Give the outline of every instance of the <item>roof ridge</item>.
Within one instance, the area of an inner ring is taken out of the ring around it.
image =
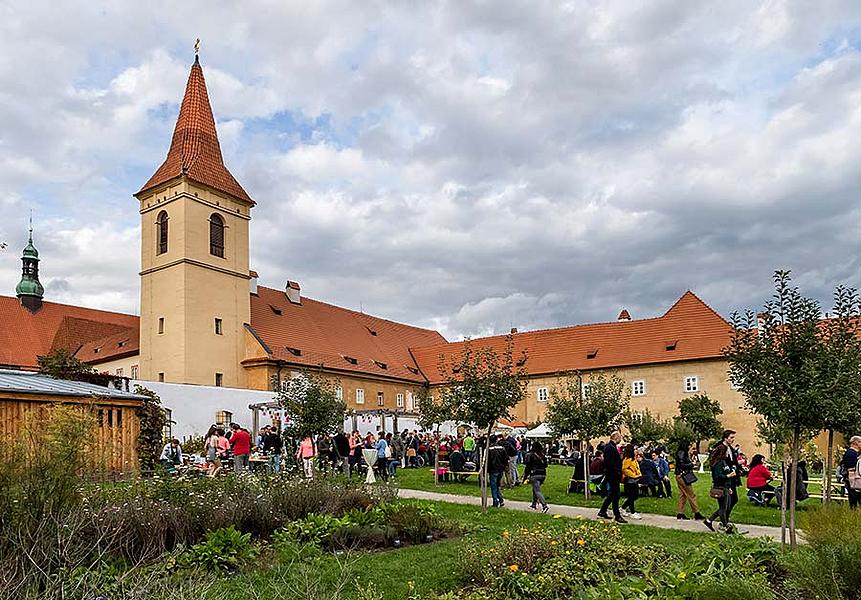
[[[445,337],[436,330],[397,321],[344,307],[332,303],[319,300],[303,295],[302,301],[310,300],[310,301],[332,307],[342,311],[369,318],[390,323],[396,325],[410,328],[432,333],[436,333],[445,339]],[[281,290],[275,288],[271,288],[267,286],[259,285],[258,289],[262,288],[274,292],[284,294]],[[451,343],[447,341],[445,343]]]
[[[80,305],[75,305],[49,301],[43,301],[43,305],[51,305],[76,309],[80,309],[115,315],[140,319],[140,315],[96,308]],[[70,318],[100,322],[84,317],[67,315],[63,318]],[[13,300],[18,303],[17,298],[12,296],[0,295],[0,300],[4,299]]]

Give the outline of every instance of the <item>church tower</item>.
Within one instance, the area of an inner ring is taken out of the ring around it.
[[[245,375],[240,363],[245,357],[244,325],[250,322],[249,265],[249,223],[254,202],[224,165],[202,68],[196,55],[188,80],[169,150],[165,161],[135,196],[140,203],[141,225],[141,279],[140,360],[141,378],[145,380],[233,387],[245,387]]]
[[[21,279],[16,287],[16,294],[22,306],[32,312],[36,312],[41,308],[43,299],[44,289],[39,280],[39,254],[33,243],[33,230],[31,225],[29,231],[29,237],[27,245],[23,251],[22,258],[22,275]]]

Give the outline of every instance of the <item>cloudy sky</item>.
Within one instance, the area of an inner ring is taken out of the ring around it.
[[[227,165],[258,203],[252,222],[252,263],[265,286],[282,287],[287,278],[299,280],[307,296],[439,330],[448,337],[611,320],[625,307],[635,318],[659,315],[688,288],[722,313],[760,306],[769,293],[771,271],[790,267],[803,291],[827,302],[835,284],[861,285],[861,210],[861,7],[858,2],[718,1],[430,2],[242,2],[240,11],[218,2],[42,2],[7,0],[0,7],[0,237],[10,244],[0,255],[0,294],[14,294],[29,211],[33,209],[47,299],[123,311],[138,312],[139,218],[133,194],[164,159],[197,38]]]

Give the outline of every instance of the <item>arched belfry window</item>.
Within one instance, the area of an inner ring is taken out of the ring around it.
[[[210,218],[210,254],[224,258],[224,233],[225,227],[223,218],[220,215],[213,213]]]
[[[168,248],[168,215],[166,211],[161,211],[158,215],[156,224],[157,226],[157,254],[162,254],[167,252]]]

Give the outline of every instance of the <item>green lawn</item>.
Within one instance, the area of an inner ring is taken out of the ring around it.
[[[551,516],[520,511],[492,511],[483,516],[479,507],[440,502],[433,504],[440,515],[460,521],[472,528],[471,532],[460,538],[396,550],[360,553],[348,559],[351,564],[347,579],[361,587],[373,582],[381,599],[402,600],[409,597],[411,583],[420,595],[451,590],[456,586],[456,565],[461,558],[469,555],[471,548],[480,547],[506,530],[532,526],[538,523],[553,527],[563,527],[573,520],[565,518],[555,519]],[[297,577],[294,568],[278,566],[247,573],[231,579],[220,579],[212,592],[213,597],[220,597],[224,592],[240,594],[266,589],[265,582],[284,581],[284,588],[302,588],[301,577]],[[664,546],[670,553],[681,554],[704,539],[709,533],[701,534],[645,527],[622,527],[623,536],[634,543]],[[339,578],[340,569],[335,557],[326,559],[316,572],[330,582]],[[300,597],[275,591],[254,596],[261,600]]]
[[[396,480],[397,485],[403,488],[454,494],[479,496],[481,491],[476,477],[464,482],[445,482],[435,486],[431,469],[422,467],[421,469],[398,469]],[[597,497],[587,502],[582,494],[568,494],[567,490],[572,468],[558,465],[549,465],[548,476],[542,489],[549,503],[599,508],[602,499]],[[745,498],[745,489],[741,488],[741,498],[732,515],[732,520],[737,523],[780,526],[780,510],[774,507],[766,508],[754,506]],[[661,514],[674,516],[676,512],[676,488],[673,480],[674,497],[670,499],[642,498],[636,502],[637,512]],[[697,475],[701,478],[694,484],[701,512],[707,516],[717,508],[717,502],[709,497],[710,479],[707,475]],[[503,497],[515,500],[531,501],[531,486],[519,486],[513,489],[503,489]],[[812,498],[798,504],[800,513],[820,506],[819,500]],[[820,493],[819,485],[810,485],[810,493]]]

